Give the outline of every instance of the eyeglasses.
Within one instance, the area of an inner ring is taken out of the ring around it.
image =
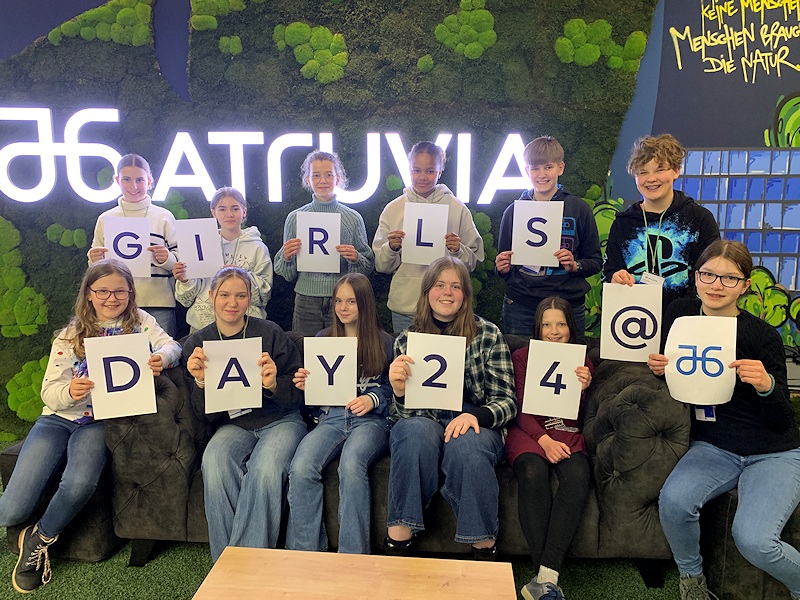
[[[742,282],[746,280],[746,278],[729,275],[717,275],[717,274],[705,271],[698,271],[698,277],[700,282],[707,285],[712,285],[718,278],[724,287],[731,288],[735,288]]]
[[[109,299],[112,293],[117,300],[124,300],[128,298],[130,294],[131,290],[119,289],[121,290],[113,290],[101,289],[97,290],[90,288],[88,289],[94,293],[96,297],[100,300],[105,300]]]

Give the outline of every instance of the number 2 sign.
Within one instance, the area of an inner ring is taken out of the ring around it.
[[[462,411],[466,341],[465,337],[428,334],[412,332],[408,334],[408,344],[406,353],[415,363],[410,364],[411,374],[406,383],[405,408],[410,409],[433,409]]]
[[[581,393],[581,384],[575,373],[576,368],[585,364],[586,347],[578,344],[568,344],[530,340],[522,413],[551,417],[558,417],[566,419],[577,419],[579,410]]]

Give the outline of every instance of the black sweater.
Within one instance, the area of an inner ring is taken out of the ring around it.
[[[269,424],[292,412],[298,412],[303,402],[302,392],[296,388],[292,382],[293,375],[302,365],[300,354],[296,346],[279,326],[273,322],[254,317],[247,317],[246,338],[262,338],[262,351],[268,352],[277,367],[277,387],[274,393],[263,389],[262,406],[232,420],[229,417],[227,411],[205,415],[205,391],[194,384],[191,397],[196,414],[204,416],[207,421],[221,425],[228,422],[249,430],[254,430]],[[202,345],[204,341],[220,340],[217,324],[213,323],[188,337],[183,346],[184,363],[188,360],[195,348]],[[222,336],[222,339],[234,339],[242,337],[241,332],[229,337]]]
[[[772,392],[766,396],[760,396],[752,385],[744,383],[737,377],[732,398],[729,402],[716,406],[716,422],[696,421],[692,410],[691,439],[698,441],[703,441],[735,454],[744,456],[785,451],[800,447],[800,432],[797,427],[787,385],[786,366],[782,340],[776,329],[764,321],[747,312],[742,310],[737,318],[736,359],[747,359],[760,360],[775,382]],[[664,332],[668,332],[674,320],[681,316],[699,315],[700,311],[700,301],[696,299],[681,299],[672,303],[666,312]]]

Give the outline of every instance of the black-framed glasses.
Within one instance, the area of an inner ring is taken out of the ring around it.
[[[737,287],[741,282],[746,281],[746,278],[729,275],[720,275],[706,271],[698,271],[698,277],[700,282],[707,285],[712,285],[718,278],[724,287],[731,288]]]
[[[97,290],[89,288],[89,290],[94,293],[96,297],[100,300],[107,300],[113,294],[117,300],[124,300],[128,298],[130,294],[131,290],[122,289],[118,290],[113,290],[101,289]]]

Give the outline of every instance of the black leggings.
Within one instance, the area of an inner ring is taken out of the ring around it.
[[[519,485],[519,519],[536,571],[541,565],[559,572],[578,526],[588,493],[590,472],[588,458],[584,453],[577,452],[555,465],[534,453],[523,453],[513,462],[513,469]],[[559,482],[555,496],[551,497],[549,469],[554,470]]]

